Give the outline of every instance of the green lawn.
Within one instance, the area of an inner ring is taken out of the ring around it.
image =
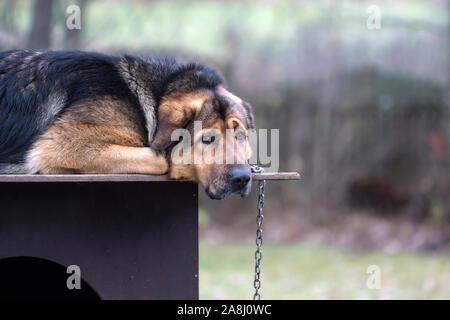
[[[262,275],[262,299],[450,299],[450,255],[444,255],[416,253],[387,254],[382,252],[356,253],[332,248],[295,244],[291,245],[264,245]],[[222,245],[200,244],[200,299],[246,299],[252,296],[252,286],[254,263],[253,258],[254,246],[233,244]],[[366,272],[368,265],[378,265],[381,269],[381,290],[368,290],[365,282],[369,276]]]

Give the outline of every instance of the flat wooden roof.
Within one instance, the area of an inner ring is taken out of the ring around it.
[[[155,175],[133,174],[85,174],[49,175],[38,175],[0,175],[0,183],[5,182],[144,182],[167,181],[175,182],[184,180],[172,180],[167,177],[167,175]],[[296,172],[277,172],[275,173],[252,173],[252,180],[300,180],[300,174]]]

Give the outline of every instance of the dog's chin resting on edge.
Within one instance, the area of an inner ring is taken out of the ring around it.
[[[154,58],[144,58],[131,55],[114,56],[90,52],[70,51],[12,50],[0,53],[0,174],[168,174],[171,179],[185,179],[201,183],[210,197],[214,199],[221,199],[235,193],[245,196],[251,191],[251,175],[247,161],[251,154],[247,132],[254,128],[254,117],[249,104],[228,91],[222,77],[213,69],[196,63],[182,64],[170,57]],[[176,129],[185,129],[192,135],[190,153],[211,144],[211,139],[204,139],[214,131],[216,146],[227,152],[233,151],[236,164],[210,165],[203,161],[184,164],[174,164],[167,155],[174,145],[171,137]],[[228,140],[225,136],[227,130],[244,133],[245,139]],[[202,121],[201,133],[194,132],[194,121]]]

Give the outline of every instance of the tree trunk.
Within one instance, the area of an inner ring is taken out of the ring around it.
[[[30,48],[34,48],[45,49],[49,48],[51,43],[50,39],[51,33],[52,10],[53,4],[53,0],[35,0],[34,7],[34,12],[31,31],[30,32],[27,47]]]

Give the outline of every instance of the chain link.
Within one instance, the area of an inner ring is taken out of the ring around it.
[[[259,291],[261,287],[261,281],[260,277],[261,273],[261,266],[262,254],[261,247],[263,243],[262,231],[262,226],[264,218],[263,212],[264,202],[265,180],[259,180],[259,193],[257,207],[257,213],[256,222],[257,226],[256,237],[256,246],[257,248],[255,252],[255,270],[254,281],[253,285],[255,290],[255,292],[253,296],[253,300],[260,300],[261,298]]]

